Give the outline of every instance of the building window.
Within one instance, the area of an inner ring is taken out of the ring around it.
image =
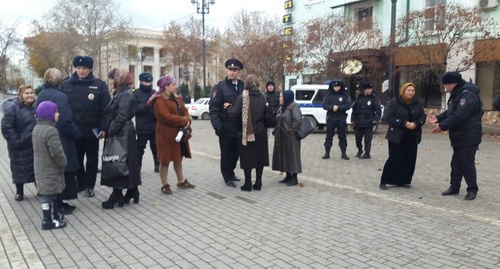
[[[357,9],[355,15],[356,13],[356,19],[360,30],[371,30],[373,25],[373,7],[371,6],[369,7],[365,7]]]
[[[426,30],[430,31],[443,29],[444,25],[445,13],[445,8],[446,0],[426,0],[425,15],[425,24]]]

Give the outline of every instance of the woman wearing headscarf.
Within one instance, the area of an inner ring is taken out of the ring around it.
[[[191,158],[189,143],[180,139],[176,140],[176,136],[182,131],[189,128],[191,124],[191,119],[183,101],[176,92],[177,91],[175,78],[169,75],[160,78],[157,84],[159,90],[149,99],[148,104],[152,106],[157,119],[156,127],[157,149],[160,176],[162,184],[161,192],[165,194],[173,194],[168,181],[168,173],[169,163],[173,161],[173,166],[177,179],[177,189],[187,189],[196,188],[184,176],[182,166],[182,161],[184,157]]]
[[[406,187],[410,186],[414,172],[417,158],[417,151],[418,145],[421,141],[422,127],[425,123],[426,119],[426,115],[420,102],[415,96],[416,88],[415,84],[410,82],[403,85],[399,95],[393,98],[389,103],[387,110],[386,119],[389,124],[388,130],[385,138],[388,140],[389,156],[384,166],[379,188],[383,190],[387,189],[387,184]]]
[[[279,183],[285,183],[289,186],[293,186],[298,184],[297,174],[302,172],[301,161],[301,141],[295,136],[300,127],[302,116],[299,106],[294,101],[294,93],[290,90],[285,90],[280,95],[280,107],[277,116],[278,123],[273,132],[275,137],[273,152],[272,170],[286,172],[286,177]]]
[[[9,99],[5,100],[11,104],[5,104],[6,108],[4,115],[1,121],[1,128],[2,134],[6,141],[10,160],[10,165],[12,180],[16,187],[15,201],[22,201],[24,198],[24,184],[28,183],[35,182],[33,162],[32,131],[36,123],[36,115],[34,106],[35,100],[35,96],[33,88],[29,85],[22,85],[19,89],[17,98]]]
[[[238,118],[240,127],[239,135],[241,142],[239,146],[240,158],[240,168],[244,170],[245,180],[244,185],[240,187],[242,191],[251,191],[253,186],[253,190],[261,190],[262,184],[262,175],[264,166],[269,166],[267,128],[265,124],[266,98],[259,90],[259,85],[258,78],[254,75],[249,75],[245,80],[243,93],[237,97],[234,105],[227,103],[224,104],[224,108],[228,110],[228,113],[231,118]],[[256,181],[252,187],[251,172],[255,167],[256,173]]]
[[[79,168],[78,159],[75,144],[75,139],[81,136],[79,129],[74,122],[72,113],[67,96],[59,88],[62,83],[63,79],[61,71],[55,68],[48,68],[44,74],[44,79],[43,89],[38,95],[36,101],[36,108],[42,101],[51,101],[57,105],[60,116],[56,125],[61,141],[62,146],[67,159],[67,164],[64,171],[65,187],[62,193],[57,194],[56,200],[54,204],[57,208],[58,211],[65,215],[67,214],[71,214],[76,207],[65,202],[62,200],[73,200],[77,198],[76,174]]]
[[[132,81],[131,73],[124,69],[114,68],[108,75],[108,79],[113,80],[110,83],[112,87],[112,97],[107,109],[109,117],[108,126],[106,133],[107,137],[121,137],[126,141],[127,157],[127,163],[129,170],[129,176],[110,178],[106,178],[104,174],[101,174],[101,185],[112,187],[113,190],[108,200],[102,203],[103,209],[112,209],[116,203],[119,207],[133,199],[134,203],[139,203],[139,195],[138,186],[141,185],[141,178],[136,143],[136,132],[132,120],[135,116],[136,108],[135,98],[130,88]],[[128,189],[124,197],[123,195],[123,189]]]

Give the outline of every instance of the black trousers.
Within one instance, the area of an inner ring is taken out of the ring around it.
[[[220,167],[223,178],[225,182],[229,181],[234,180],[235,175],[234,170],[237,164],[239,156],[239,141],[238,137],[223,137],[219,136],[220,156]]]
[[[466,147],[453,147],[453,153],[451,163],[451,173],[450,180],[451,188],[455,190],[460,190],[462,178],[463,177],[468,185],[467,192],[471,192],[478,193],[477,176],[475,164],[475,156],[478,146],[468,146]]]
[[[59,201],[66,200],[70,200],[77,199],[77,183],[76,176],[77,172],[64,172],[65,188],[60,194],[57,194],[57,200]]]
[[[157,151],[156,138],[156,133],[138,133],[136,142],[139,161],[139,164],[142,168],[142,161],[146,146],[147,142],[149,141],[150,148],[153,156],[154,164],[158,165]]]
[[[79,169],[76,174],[77,180],[78,190],[83,190],[87,188],[94,188],[95,186],[98,167],[99,157],[99,140],[94,137],[83,137],[75,140],[75,145],[78,159]],[[84,161],[86,158],[86,163],[84,166]]]
[[[373,136],[373,126],[367,127],[361,127],[355,126],[355,136],[356,146],[358,150],[359,151],[363,151],[362,141],[364,136],[364,145],[365,145],[364,149],[365,153],[370,153],[371,149],[371,143]]]
[[[324,147],[329,150],[332,146],[332,143],[335,132],[336,129],[337,131],[339,141],[338,145],[342,151],[345,151],[347,147],[346,131],[347,125],[344,118],[344,120],[328,120],[327,123],[327,132],[324,144]]]

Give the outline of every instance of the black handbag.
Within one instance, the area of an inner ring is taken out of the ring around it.
[[[301,124],[299,129],[296,134],[297,139],[302,140],[315,130],[310,121],[308,118],[303,117],[301,120]]]
[[[128,153],[127,151],[125,137],[118,137],[110,137],[106,139],[103,150],[102,158],[101,179],[110,179],[127,176],[129,175],[129,169],[127,161],[128,157]]]

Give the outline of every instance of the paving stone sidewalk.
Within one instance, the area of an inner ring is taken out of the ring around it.
[[[467,202],[463,198],[465,192],[453,197],[442,197],[439,193],[448,187],[451,151],[447,134],[431,135],[427,128],[418,152],[417,168],[411,188],[390,188],[386,191],[378,190],[378,183],[383,165],[387,157],[387,143],[383,137],[386,127],[382,126],[373,139],[372,160],[356,159],[353,133],[348,135],[348,161],[341,160],[335,136],[331,159],[322,161],[324,133],[313,133],[302,142],[303,173],[299,175],[300,187],[288,187],[278,183],[283,176],[269,168],[265,169],[263,191],[242,192],[237,188],[226,187],[220,177],[218,142],[208,121],[196,120],[193,124],[193,137],[190,142],[194,157],[184,161],[185,174],[197,188],[193,190],[179,190],[173,187],[174,195],[162,195],[159,175],[154,173],[150,151],[145,153],[140,203],[104,211],[99,205],[110,195],[110,189],[97,185],[95,198],[87,198],[82,193],[74,203],[77,207],[74,214],[65,216],[69,224],[65,229],[42,232],[40,204],[33,185],[27,186],[26,199],[20,203],[14,200],[15,188],[10,179],[9,161],[5,140],[0,139],[0,234],[0,268],[468,268],[500,268],[500,203],[498,179],[500,137],[486,134],[477,154],[477,162],[480,191],[476,200]],[[169,174],[170,184],[175,185],[175,175],[171,167]],[[237,167],[237,174],[243,178],[243,172]]]

